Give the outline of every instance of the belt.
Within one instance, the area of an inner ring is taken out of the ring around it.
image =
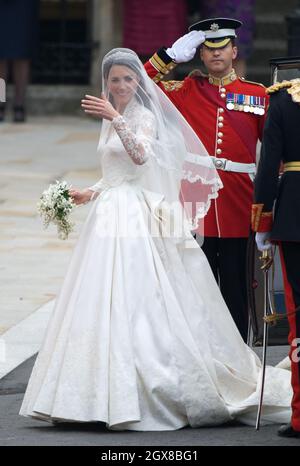
[[[284,164],[284,172],[291,171],[300,171],[300,161],[291,161],[293,162],[288,162]]]
[[[230,160],[223,158],[219,158],[211,156],[214,164],[217,169],[225,171],[235,172],[242,173],[255,174],[256,172],[256,164],[254,163],[244,163],[234,162]]]

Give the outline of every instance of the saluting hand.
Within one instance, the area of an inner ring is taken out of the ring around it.
[[[85,112],[96,117],[103,118],[111,121],[114,117],[119,116],[119,114],[112,105],[107,99],[103,93],[101,93],[101,98],[89,95],[85,95],[85,99],[82,98],[81,105]]]
[[[193,30],[176,40],[171,47],[166,50],[166,53],[177,63],[187,62],[193,59],[196,52],[197,47],[199,47],[205,40],[205,33],[202,31],[197,31]]]

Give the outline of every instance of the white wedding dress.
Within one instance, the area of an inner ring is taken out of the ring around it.
[[[261,361],[243,341],[224,302],[204,254],[189,232],[179,238],[152,235],[149,229],[149,221],[163,225],[166,213],[163,197],[154,190],[149,190],[144,181],[150,160],[140,165],[134,164],[127,152],[135,145],[122,123],[118,133],[111,127],[107,142],[100,148],[103,179],[94,187],[101,192],[91,209],[74,252],[67,274],[50,321],[44,342],[36,361],[19,414],[49,421],[55,420],[84,422],[103,421],[110,429],[149,430],[173,430],[188,425],[192,427],[218,425],[235,418],[247,424],[254,424],[258,404]],[[267,367],[262,422],[289,422],[291,397],[290,372],[283,369]],[[136,118],[144,128],[151,128],[151,114],[146,108]],[[125,219],[139,234],[120,235]]]

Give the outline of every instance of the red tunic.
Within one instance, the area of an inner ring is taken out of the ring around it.
[[[265,89],[262,85],[245,81],[239,78],[224,86],[220,86],[209,83],[208,78],[195,77],[186,77],[183,81],[161,81],[157,83],[168,96],[188,122],[202,141],[210,155],[228,159],[234,162],[245,163],[252,163],[256,161],[256,147],[258,139],[261,140],[265,116],[234,110],[226,110],[226,93],[242,94],[266,98]],[[212,201],[211,207],[204,220],[204,235],[210,237],[231,238],[248,237],[251,223],[251,207],[253,200],[253,183],[248,174],[244,173],[227,172],[222,170],[218,170],[224,186],[219,192],[218,198]],[[144,66],[150,78],[157,78],[158,72],[149,60]]]

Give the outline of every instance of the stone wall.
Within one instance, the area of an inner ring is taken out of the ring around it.
[[[299,2],[296,0],[256,0],[256,30],[253,53],[248,64],[248,77],[252,80],[261,82],[268,85],[270,81],[269,62],[269,58],[281,57],[287,55],[287,37],[286,16],[294,10]]]

